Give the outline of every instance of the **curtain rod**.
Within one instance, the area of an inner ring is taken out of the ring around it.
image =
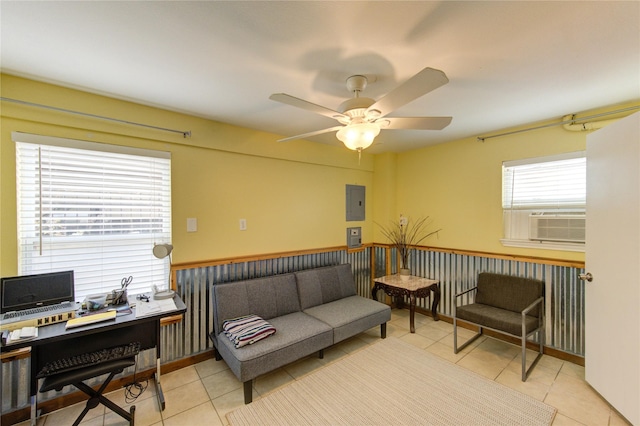
[[[637,109],[640,109],[640,105],[638,105],[617,110],[593,115],[579,118],[578,119],[574,118],[570,120],[565,120],[553,123],[533,127],[507,132],[488,136],[480,137],[482,136],[477,137],[477,141],[483,142],[487,139],[510,135],[544,128],[567,124],[573,123],[576,121],[581,121],[588,120],[605,116],[612,115]],[[572,117],[576,117],[573,114]]]
[[[0,97],[0,100],[33,107],[40,108],[77,115],[104,120],[142,127],[169,132],[181,134],[185,138],[191,138],[191,131],[184,131],[166,128],[134,122],[87,113],[50,106],[4,97]]]

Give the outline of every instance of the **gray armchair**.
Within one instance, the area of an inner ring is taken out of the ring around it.
[[[522,351],[522,381],[526,381],[531,371],[540,359],[543,353],[544,341],[544,292],[545,286],[543,281],[533,279],[490,273],[479,273],[477,286],[455,295],[453,310],[454,342],[454,353],[457,353],[483,334],[483,328],[494,330],[520,339]],[[459,320],[478,326],[478,333],[458,347],[457,340],[457,324]],[[539,353],[529,369],[526,368],[526,347],[529,337],[538,334]],[[459,302],[466,293],[475,293],[474,302],[458,306]]]

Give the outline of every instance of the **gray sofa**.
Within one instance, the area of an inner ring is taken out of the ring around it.
[[[350,264],[342,264],[261,278],[214,285],[212,291],[214,329],[209,335],[213,342],[217,361],[223,358],[231,370],[243,384],[245,404],[252,402],[252,381],[257,377],[316,352],[322,359],[323,349],[380,324],[382,338],[386,338],[386,322],[390,320],[391,314],[389,306],[356,294],[356,288]],[[223,332],[222,324],[225,320],[253,314],[266,320],[276,329],[276,333],[253,344],[237,348]]]

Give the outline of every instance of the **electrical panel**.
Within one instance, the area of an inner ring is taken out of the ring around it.
[[[347,229],[347,247],[351,249],[352,248],[357,248],[361,246],[361,240],[362,242],[361,233],[361,227],[351,227]]]
[[[365,199],[366,187],[358,185],[346,185],[346,221],[365,221]]]

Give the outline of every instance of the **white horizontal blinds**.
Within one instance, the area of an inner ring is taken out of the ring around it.
[[[77,300],[82,300],[86,295],[109,291],[120,287],[122,278],[132,276],[133,280],[128,288],[130,292],[149,291],[152,284],[167,286],[169,273],[169,259],[156,259],[152,253],[153,244],[171,242],[171,193],[170,158],[165,154],[158,156],[124,154],[108,150],[79,149],[66,146],[26,143],[16,141],[17,165],[19,266],[21,275],[63,270],[74,270]]]
[[[503,167],[503,209],[584,209],[586,205],[586,159],[583,152],[562,156],[541,158],[515,162],[504,162]]]

